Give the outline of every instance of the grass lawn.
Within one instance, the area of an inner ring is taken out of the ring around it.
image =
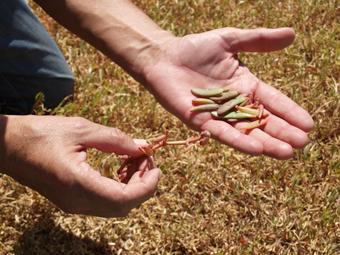
[[[315,122],[315,128],[309,133],[310,143],[303,150],[296,150],[292,159],[281,161],[264,156],[256,157],[245,155],[227,146],[211,140],[210,145],[183,154],[184,146],[168,146],[157,150],[156,163],[163,173],[156,195],[131,212],[127,217],[111,219],[67,214],[36,192],[19,184],[8,176],[0,175],[0,254],[340,254],[340,33],[340,3],[336,0],[287,1],[167,0],[160,1],[134,0],[136,4],[163,28],[178,36],[202,32],[226,26],[247,29],[260,28],[292,27],[297,34],[293,44],[284,50],[268,53],[240,53],[239,57],[255,75],[291,98],[310,113]],[[162,125],[172,130],[171,140],[181,140],[198,135],[165,110],[146,89],[136,82],[122,69],[101,53],[56,23],[30,0],[30,6],[62,50],[76,78],[75,96],[74,101],[49,112],[54,115],[80,116],[97,123],[118,128],[133,137],[147,139],[161,135]],[[122,162],[118,157],[94,150],[89,150],[88,163],[101,172],[107,162],[111,162],[112,178],[117,179],[116,170]],[[36,114],[43,114],[44,110],[38,110]]]

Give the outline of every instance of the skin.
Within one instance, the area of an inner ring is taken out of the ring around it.
[[[293,148],[304,148],[308,142],[307,132],[313,128],[313,120],[307,112],[283,94],[256,78],[236,55],[240,52],[269,52],[283,49],[293,42],[295,35],[291,28],[243,30],[234,28],[223,28],[200,34],[189,35],[179,38],[163,30],[128,0],[103,0],[99,1],[81,0],[38,0],[38,4],[57,21],[104,53],[123,68],[150,91],[164,107],[191,128],[198,131],[207,130],[211,132],[213,138],[242,152],[252,155],[265,155],[279,159],[287,159],[293,156]],[[142,158],[132,164],[128,171],[127,184],[104,178],[85,163],[87,148],[94,147],[102,151],[133,156],[140,155],[137,144],[131,138],[116,129],[104,127],[79,118],[71,118],[36,116],[0,116],[0,170],[22,183],[36,190],[49,199],[66,212],[87,214],[108,217],[124,216],[133,208],[148,199],[155,192],[161,171],[154,166],[152,159]],[[224,87],[226,86],[259,99],[269,113],[267,125],[261,129],[257,129],[244,133],[240,132],[241,123],[231,125],[223,121],[213,119],[209,113],[191,113],[193,95],[190,88]],[[146,167],[146,174],[139,178],[139,172]]]
[[[137,157],[143,155],[137,148],[147,143],[143,140],[134,140],[118,129],[106,127],[81,118],[26,116],[22,117],[16,116],[0,116],[0,123],[5,123],[0,142],[7,145],[5,148],[1,147],[1,155],[5,155],[1,160],[1,171],[11,176],[24,185],[28,186],[42,194],[66,212],[93,215],[104,217],[114,217],[125,216],[132,209],[151,197],[156,190],[158,182],[161,176],[161,171],[155,167],[152,158],[142,158],[133,162],[129,170],[133,175],[129,176],[129,183],[120,183],[104,177],[85,162],[87,154],[87,148],[95,148],[104,152],[122,155],[128,154]],[[146,167],[147,171],[143,177],[139,176],[140,171]]]

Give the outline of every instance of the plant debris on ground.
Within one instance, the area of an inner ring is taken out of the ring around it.
[[[160,1],[142,0],[133,2],[163,28],[178,36],[229,26],[243,29],[291,27],[296,31],[296,38],[293,44],[284,50],[268,53],[242,53],[238,56],[256,76],[285,94],[309,112],[315,121],[315,128],[309,133],[310,143],[303,150],[295,150],[293,159],[282,161],[263,156],[255,157],[243,154],[227,146],[211,140],[210,144],[183,154],[184,146],[172,146],[160,148],[157,152],[156,163],[163,173],[157,192],[152,198],[135,209],[126,217],[109,219],[65,213],[35,191],[21,185],[6,175],[0,175],[0,254],[340,254],[340,112],[340,6],[337,0],[293,1],[232,1],[212,0],[204,1],[166,0]],[[198,134],[189,129],[175,117],[163,109],[150,93],[108,58],[55,22],[30,0],[30,6],[62,50],[76,77],[75,95],[73,101],[53,110],[44,109],[42,104],[35,114],[46,114],[83,117],[97,123],[118,128],[134,138],[148,139],[159,136],[162,125],[171,130],[171,140],[183,140]],[[121,163],[120,158],[91,149],[87,160],[97,171],[103,171],[105,164],[110,161],[111,169],[118,169]],[[114,178],[118,180],[117,173],[112,173]]]

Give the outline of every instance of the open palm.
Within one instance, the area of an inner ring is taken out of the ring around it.
[[[230,28],[224,28],[200,34],[190,35],[180,38],[175,38],[165,43],[160,51],[159,56],[147,69],[146,78],[147,82],[146,86],[165,108],[194,130],[207,130],[211,132],[213,138],[240,151],[252,155],[265,155],[279,159],[289,159],[293,153],[293,148],[303,148],[309,142],[306,132],[312,130],[314,123],[309,114],[286,96],[277,90],[261,81],[255,76],[250,71],[237,57],[238,52],[268,52],[283,49],[292,43],[295,36],[293,30],[288,28],[278,29],[267,29],[245,30]],[[239,131],[240,123],[231,126],[228,122],[214,119],[209,112],[194,113],[190,112],[193,96],[190,88],[226,87],[245,93],[250,93],[251,98],[259,98],[266,110],[270,112],[267,125],[261,129],[255,129],[245,135]]]

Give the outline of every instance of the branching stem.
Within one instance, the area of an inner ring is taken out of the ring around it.
[[[155,154],[156,150],[160,148],[161,147],[169,145],[184,145],[188,147],[184,150],[184,152],[188,151],[191,147],[196,146],[204,145],[208,143],[208,140],[210,136],[210,132],[206,131],[202,132],[199,137],[191,137],[186,140],[176,141],[167,141],[168,138],[170,134],[170,130],[166,130],[164,134],[154,139],[153,138],[153,142],[158,144],[153,146],[150,144],[147,146],[143,146],[139,147],[139,150],[145,154],[140,157],[147,156],[151,156]],[[127,155],[125,155],[121,158],[125,160],[118,170],[119,179],[124,179],[126,175],[126,171],[125,167],[133,160],[139,158],[138,156],[134,158]],[[196,142],[200,142],[199,144],[195,144]]]

